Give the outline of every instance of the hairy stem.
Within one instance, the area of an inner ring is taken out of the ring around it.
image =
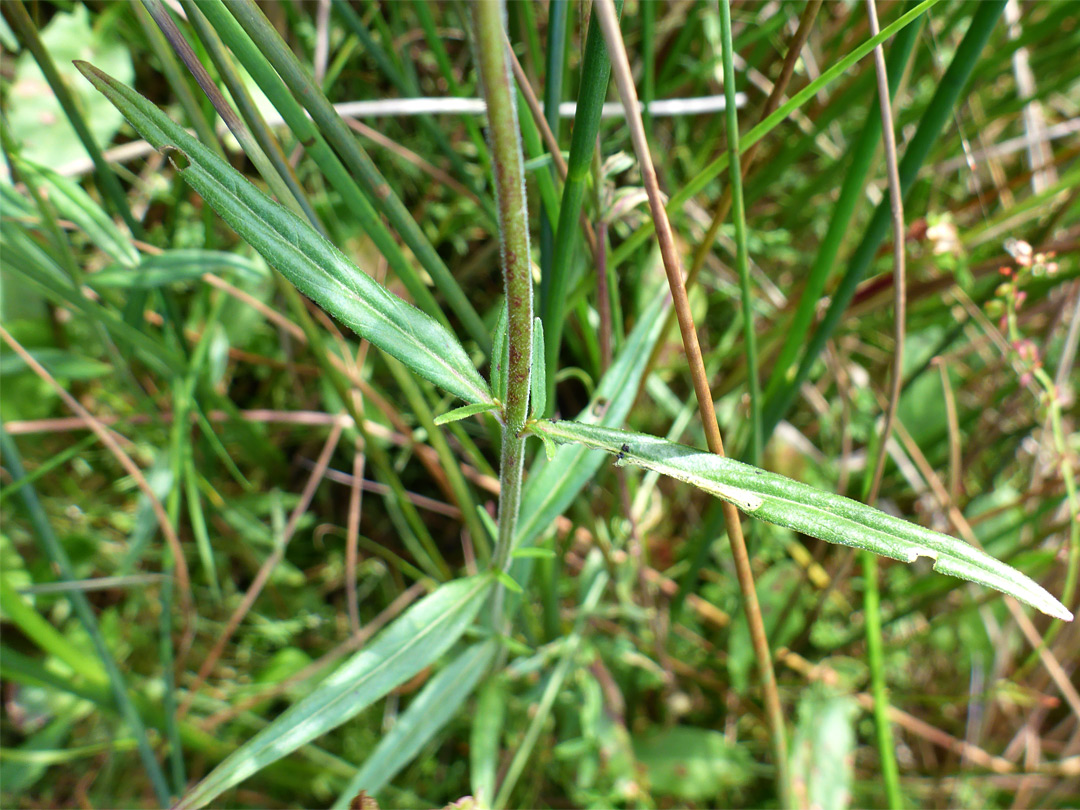
[[[532,344],[533,313],[528,221],[524,188],[523,161],[514,95],[504,30],[504,2],[477,2],[472,6],[476,51],[488,114],[488,127],[498,211],[502,265],[507,305],[507,332],[508,354],[506,399],[503,405],[503,423],[498,534],[494,564],[501,571],[508,565],[520,501],[525,439],[520,436],[528,414]]]

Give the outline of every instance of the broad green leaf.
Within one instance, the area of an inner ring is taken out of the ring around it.
[[[798,710],[798,722],[792,742],[790,758],[793,795],[799,808],[833,808],[843,810],[851,805],[856,738],[854,722],[860,708],[851,696],[829,694],[826,690],[811,687],[800,700]]]
[[[438,416],[434,420],[434,425],[441,425],[461,420],[471,416],[493,410],[499,407],[494,403],[478,403],[460,407]]]
[[[489,641],[469,647],[432,677],[395,723],[389,733],[385,735],[335,803],[333,808],[347,808],[354,797],[362,790],[371,795],[375,794],[418,754],[420,750],[456,713],[488,670],[498,645],[495,641]]]
[[[553,441],[575,443],[615,454],[620,462],[634,464],[689,483],[737,506],[748,515],[833,543],[851,546],[912,564],[920,556],[934,560],[934,570],[990,587],[1011,595],[1049,615],[1069,621],[1074,617],[1058,600],[1025,575],[964,542],[892,516],[861,503],[746,464],[648,435],[566,421],[532,422],[532,431],[545,434]]]
[[[345,722],[438,659],[468,628],[491,591],[493,577],[484,574],[447,583],[417,604],[378,635],[370,645],[354,655],[302,700],[294,705],[222,762],[179,803],[176,810],[202,808],[222,793],[265,767]]]
[[[303,220],[259,191],[255,186],[140,95],[83,61],[76,64],[90,82],[121,110],[135,128],[149,143],[167,155],[189,185],[232,227],[297,288],[357,333],[420,375],[470,403],[492,402],[491,393],[458,340],[434,319],[387,291],[352,263],[341,251]]]
[[[633,741],[635,755],[645,772],[646,784],[650,793],[671,795],[682,801],[712,804],[709,800],[725,795],[753,780],[755,776],[753,762],[745,746],[728,740],[723,733],[709,729],[684,726],[676,726],[659,732],[635,737]]]
[[[92,59],[125,81],[132,81],[135,75],[130,48],[117,33],[115,24],[104,23],[103,17],[92,27],[88,7],[82,4],[71,4],[71,13],[56,13],[40,31],[41,40],[84,113],[84,120],[98,144],[110,143],[123,122],[122,116],[78,80],[71,60]],[[6,93],[5,116],[19,146],[23,158],[52,165],[87,155],[85,150],[29,49],[25,48],[14,63],[14,79]]]

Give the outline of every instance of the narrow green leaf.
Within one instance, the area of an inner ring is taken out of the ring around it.
[[[581,77],[570,147],[567,174],[561,199],[549,276],[543,277],[541,287],[541,302],[543,317],[547,327],[548,380],[554,385],[570,287],[573,249],[579,238],[579,220],[592,158],[597,142],[603,104],[607,95],[611,65],[595,13],[590,20],[581,69]],[[622,0],[615,0],[616,16],[622,14]]]
[[[255,3],[250,0],[224,0],[226,6],[309,113],[323,134],[351,172],[364,187],[371,199],[422,264],[472,337],[485,349],[486,336],[482,322],[465,293],[395,191],[378,170],[358,140],[287,44]]]
[[[95,288],[154,289],[172,284],[196,281],[209,272],[218,275],[230,275],[242,280],[256,282],[266,277],[266,269],[261,263],[239,255],[221,252],[196,249],[177,249],[158,255],[144,256],[134,267],[113,265],[86,277],[86,282]]]
[[[126,267],[135,267],[139,262],[139,254],[131,241],[100,206],[76,183],[48,168],[25,160],[18,160],[19,171],[31,182],[35,182],[41,190],[47,191],[49,201],[55,208],[60,217],[71,221],[85,233],[97,247]]]
[[[498,677],[492,677],[481,688],[471,729],[469,751],[471,789],[479,807],[490,807],[495,795],[495,786],[506,701],[505,681]]]
[[[532,402],[531,413],[533,418],[544,418],[547,406],[546,366],[544,350],[545,346],[542,320],[537,316],[534,320],[532,364],[532,373],[531,390]]]
[[[519,594],[523,593],[523,588],[510,574],[502,570],[497,570],[495,575],[499,582],[510,591]]]
[[[420,749],[443,727],[450,721],[488,670],[498,646],[496,642],[489,640],[466,649],[455,659],[440,670],[425,686],[395,723],[390,732],[384,736],[334,804],[333,808],[348,808],[352,799],[362,790],[371,796],[380,790],[419,753]]]
[[[527,548],[521,548],[512,552],[511,556],[515,558],[541,558],[554,559],[557,555],[553,549],[536,547],[531,547]]]
[[[4,270],[15,274],[32,289],[39,292],[53,302],[70,307],[86,316],[92,323],[99,323],[117,340],[139,351],[142,359],[158,372],[165,374],[175,373],[183,368],[183,360],[174,352],[154,337],[130,325],[101,303],[93,301],[82,294],[44,252],[40,245],[22,228],[15,223],[4,220],[0,228],[0,251],[4,259]]]
[[[76,64],[81,71],[124,115],[153,146],[168,155],[182,176],[230,225],[297,288],[360,335],[430,381],[471,403],[491,402],[490,392],[458,340],[434,319],[390,293],[349,261],[347,257],[303,220],[266,196],[245,178],[137,93],[83,61]]]
[[[176,810],[191,810],[207,805],[223,792],[270,764],[345,722],[435,661],[465,632],[488,596],[494,579],[486,574],[453,581],[444,585],[417,604],[378,635],[370,645],[353,656],[309,694],[233,753],[181,800]]]
[[[434,424],[438,426],[462,420],[471,416],[493,410],[499,407],[494,403],[478,403],[460,407],[435,417]]]
[[[615,454],[620,462],[637,465],[689,483],[733,504],[751,516],[830,542],[851,546],[912,564],[919,556],[933,559],[935,570],[1005,592],[1051,616],[1072,621],[1072,614],[1055,598],[1030,578],[970,545],[949,536],[910,523],[853,500],[821,490],[750,465],[645,434],[588,425],[570,421],[544,421],[531,424],[534,432],[547,434],[554,441],[575,443]]]

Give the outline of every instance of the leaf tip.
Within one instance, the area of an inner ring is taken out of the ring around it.
[[[1074,614],[1070,611],[1057,599],[1051,598],[1050,602],[1044,607],[1040,607],[1039,609],[1051,616],[1069,622],[1074,621]]]
[[[102,71],[87,61],[79,59],[76,59],[71,62],[88,80],[96,84],[100,81],[103,82],[108,78]]]

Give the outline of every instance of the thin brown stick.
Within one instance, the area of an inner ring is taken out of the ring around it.
[[[892,376],[887,408],[867,503],[872,506],[877,500],[884,471],[888,440],[891,434],[901,394],[905,329],[906,291],[905,234],[903,200],[898,168],[897,155],[886,63],[883,48],[879,45],[874,50],[874,55],[888,182],[894,241],[894,271],[893,275],[895,344],[893,352]],[[866,0],[871,36],[877,36],[880,30],[874,0]]]
[[[561,179],[565,182],[568,172],[568,166],[563,156],[558,142],[548,124],[542,107],[533,89],[530,81],[519,61],[507,35],[506,42],[512,69],[516,80],[536,125],[558,171]]]
[[[626,113],[627,122],[648,195],[662,257],[699,408],[700,416],[710,451],[720,456],[725,454],[700,347],[686,291],[681,261],[664,205],[638,105],[638,99],[613,0],[596,0],[594,5],[611,60],[613,77]],[[722,509],[761,679],[765,704],[773,739],[775,764],[782,790],[787,791],[787,749],[783,715],[766,633],[737,509],[731,503],[721,502]]]
[[[273,571],[283,558],[288,545],[302,516],[306,513],[316,489],[324,476],[343,429],[343,422],[336,421],[296,506],[291,514],[279,543],[262,565],[240,604],[234,611],[201,667],[183,702],[176,711],[178,719],[186,715],[196,694],[216,664],[228,643],[255,602]]]
[[[194,611],[189,573],[180,540],[163,506],[138,466],[121,446],[111,431],[77,401],[1,324],[0,336],[27,365],[58,394],[68,408],[78,415],[78,419],[96,435],[131,477],[149,502],[174,559],[176,577],[184,623],[181,650],[186,651],[194,630]]]
[[[458,194],[474,201],[479,205],[481,201],[474,193],[448,173],[423,158],[415,152],[394,141],[373,128],[354,118],[344,117],[346,124],[360,135],[385,148],[402,158]]]
[[[948,432],[949,462],[948,493],[953,503],[959,502],[961,491],[961,455],[960,429],[955,397],[949,377],[946,361],[942,357],[937,357],[931,362],[938,367],[943,389]]]
[[[345,579],[347,606],[350,626],[353,633],[360,633],[359,611],[356,580],[358,563],[358,545],[362,492],[362,485],[365,459],[362,439],[357,437],[354,447],[354,458],[352,472],[353,480],[350,486],[350,496],[346,540],[346,564]]]
[[[245,420],[270,424],[316,426],[332,426],[339,423],[344,427],[352,427],[355,423],[352,417],[344,414],[335,415],[316,411],[278,411],[270,409],[250,409],[239,411],[239,416]],[[87,429],[87,424],[80,417],[17,421],[6,423],[5,428],[13,435],[28,435],[40,433],[72,432]],[[399,446],[411,448],[418,456],[429,455],[434,457],[435,451],[428,445],[416,443],[412,436],[393,431],[379,423],[365,419],[363,427],[371,435]],[[498,480],[480,471],[474,467],[463,463],[462,470],[468,479],[486,491],[498,494]],[[94,417],[103,425],[122,423],[134,425],[151,421],[149,415],[137,414],[126,418],[111,416]],[[212,422],[227,422],[233,419],[232,415],[220,410],[207,412],[207,418]],[[163,412],[154,418],[166,424],[172,419],[172,412]],[[372,487],[373,482],[365,482],[367,491],[382,492]],[[131,444],[130,440],[119,438],[122,442]]]

